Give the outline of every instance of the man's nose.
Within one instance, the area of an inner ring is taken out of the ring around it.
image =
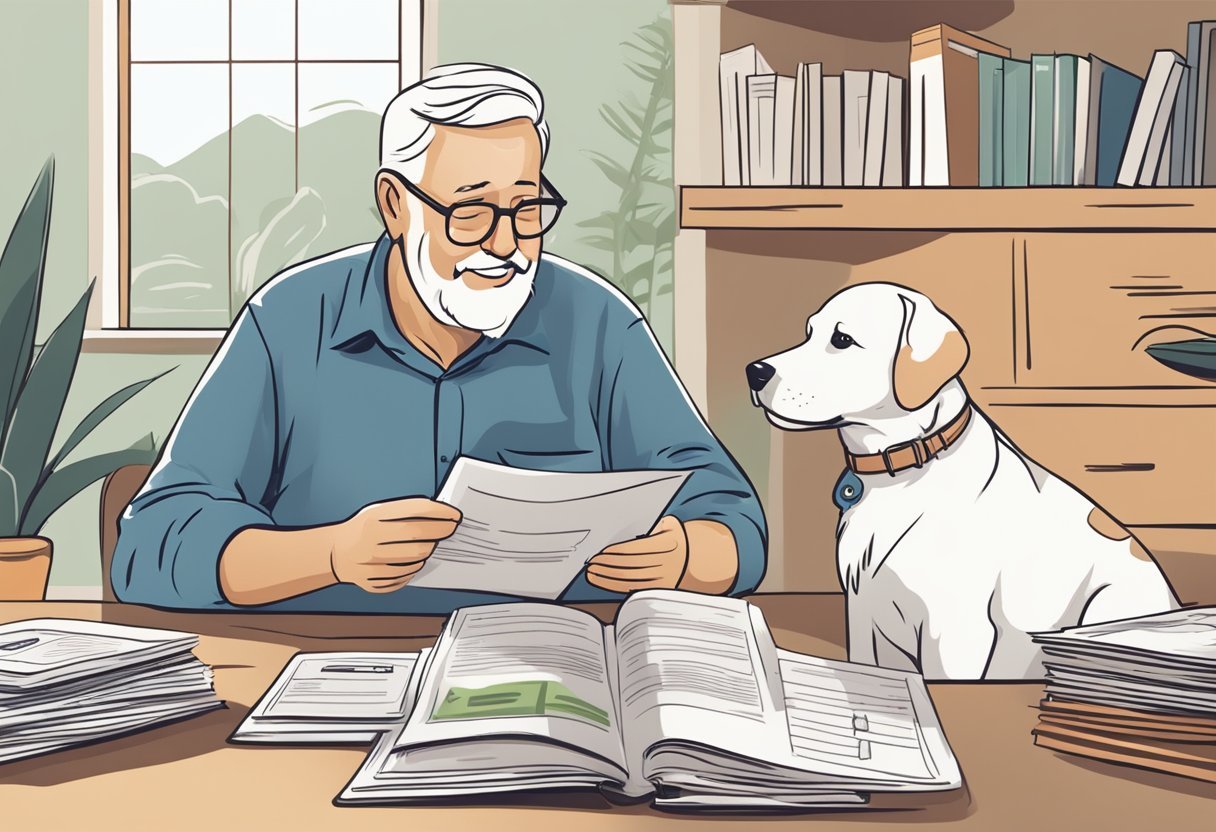
[[[771,379],[775,376],[776,372],[775,368],[766,362],[758,361],[749,364],[746,368],[746,374],[749,385],[752,391],[757,392],[761,391]]]
[[[489,253],[504,260],[510,257],[515,251],[517,247],[513,226],[510,217],[504,215],[499,218],[491,235],[482,245],[483,249]]]

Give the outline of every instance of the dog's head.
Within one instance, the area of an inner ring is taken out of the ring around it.
[[[747,376],[754,404],[763,408],[771,424],[789,430],[831,428],[899,415],[925,406],[967,364],[969,346],[959,327],[924,295],[892,283],[867,283],[846,288],[829,299],[807,322],[806,340],[790,349],[747,365]]]

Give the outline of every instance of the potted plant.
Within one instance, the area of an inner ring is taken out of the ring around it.
[[[38,534],[51,514],[84,488],[126,464],[151,463],[156,456],[151,434],[131,447],[70,462],[64,460],[107,417],[156,378],[136,382],[107,397],[80,421],[56,451],[51,449],[79,357],[92,285],[39,349],[35,345],[52,201],[54,166],[52,157],[43,167],[0,255],[0,600],[35,600],[43,598],[51,563],[52,543]]]

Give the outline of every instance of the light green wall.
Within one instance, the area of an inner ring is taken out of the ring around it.
[[[547,245],[556,252],[602,272],[607,270],[604,254],[582,244],[576,223],[612,206],[616,191],[585,155],[591,149],[616,157],[624,151],[623,140],[604,127],[598,108],[641,86],[623,65],[623,41],[667,10],[667,0],[617,0],[611,3],[579,3],[572,22],[573,4],[562,0],[443,0],[440,11],[438,55],[441,62],[476,60],[514,67],[534,77],[545,93],[554,142],[545,171],[571,203]],[[88,280],[88,0],[0,0],[0,107],[4,113],[0,166],[0,237],[6,235],[46,155],[55,153],[57,164],[56,187],[39,340],[44,339],[84,291]],[[126,446],[151,431],[161,442],[207,363],[203,356],[82,355],[60,428],[61,437],[93,406],[119,387],[172,367],[177,368],[128,404],[78,449],[75,456]],[[99,484],[83,491],[50,520],[43,532],[56,543],[51,586],[97,586],[100,578],[97,537]],[[650,312],[651,321],[662,344],[670,345],[671,314],[670,297]],[[567,35],[576,22],[577,38]]]
[[[576,224],[614,206],[619,193],[587,156],[588,151],[599,151],[615,159],[628,159],[627,143],[606,126],[599,112],[601,105],[644,94],[645,85],[624,64],[631,54],[621,45],[641,28],[663,15],[670,26],[668,0],[614,0],[610,2],[576,2],[561,0],[442,0],[439,5],[437,58],[440,63],[476,61],[508,67],[528,75],[543,91],[552,140],[544,172],[569,202],[555,230],[545,237],[546,248],[606,275],[609,270],[609,256],[584,244],[580,238],[590,233]],[[671,355],[672,311],[668,294],[648,317],[659,341]]]

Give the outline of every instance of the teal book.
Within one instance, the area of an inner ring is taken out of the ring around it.
[[[1055,82],[1053,174],[1053,185],[1074,185],[1074,156],[1076,117],[1078,55],[1058,55],[1055,60]]]
[[[1055,68],[1055,55],[1036,55],[1031,58],[1032,85],[1031,92],[1031,130],[1029,164],[1029,185],[1051,185],[1053,174]]]
[[[1003,186],[1027,186],[1029,179],[1030,117],[1031,109],[1031,74],[1029,61],[1007,58],[1002,60],[1004,65],[1003,78],[1004,82],[1002,131],[1003,163]]]
[[[1095,184],[1100,187],[1114,187],[1120,166],[1144,80],[1134,74],[1091,55],[1091,125],[1089,139],[1095,152]],[[1096,104],[1096,120],[1093,112]]]
[[[1004,184],[1003,145],[1004,58],[981,52],[978,56],[979,88],[979,186],[984,187],[999,187]]]

